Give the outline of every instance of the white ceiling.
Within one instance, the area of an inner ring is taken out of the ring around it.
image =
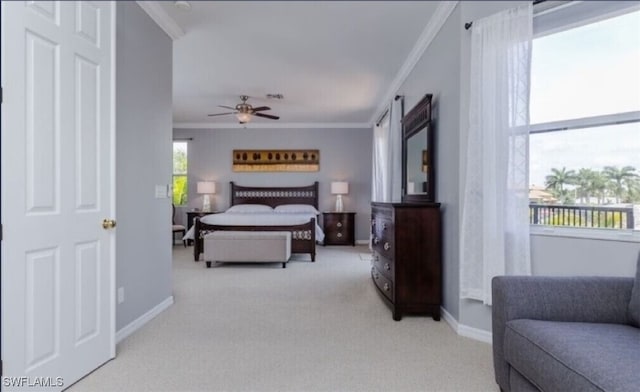
[[[378,114],[380,105],[391,94],[394,83],[437,8],[439,2],[409,1],[278,1],[191,1],[191,11],[176,8],[172,1],[158,2],[160,12],[166,11],[165,23],[174,21],[184,31],[184,35],[174,40],[173,63],[174,123],[175,127],[238,127],[234,115],[207,118],[207,114],[228,111],[216,105],[236,106],[241,94],[250,96],[249,103],[255,106],[270,106],[272,110],[264,113],[281,116],[278,121],[254,117],[248,127],[327,126],[361,127],[370,125]],[[267,93],[282,93],[283,100],[266,99]]]

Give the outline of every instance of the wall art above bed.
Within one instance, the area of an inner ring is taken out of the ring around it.
[[[233,150],[233,172],[310,172],[319,170],[319,150]]]

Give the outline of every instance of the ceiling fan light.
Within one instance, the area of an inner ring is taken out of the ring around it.
[[[251,114],[247,113],[239,112],[235,114],[240,123],[246,123],[250,122],[251,118]]]

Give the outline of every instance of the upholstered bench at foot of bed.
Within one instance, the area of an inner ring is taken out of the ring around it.
[[[286,264],[291,256],[291,233],[287,231],[214,231],[204,237],[204,259],[208,268],[210,268],[212,262],[282,262],[282,268],[286,268]]]

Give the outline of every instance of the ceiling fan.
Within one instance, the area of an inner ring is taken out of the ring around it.
[[[262,117],[274,120],[278,120],[280,116],[269,115],[271,114],[260,113],[263,111],[271,110],[271,108],[266,106],[254,107],[246,102],[250,98],[245,95],[241,95],[240,98],[242,102],[238,104],[234,107],[219,105],[218,106],[222,108],[233,110],[234,111],[229,112],[212,114],[208,114],[209,117],[216,116],[227,115],[231,114],[235,114],[240,124],[244,124],[251,121],[252,116]]]

